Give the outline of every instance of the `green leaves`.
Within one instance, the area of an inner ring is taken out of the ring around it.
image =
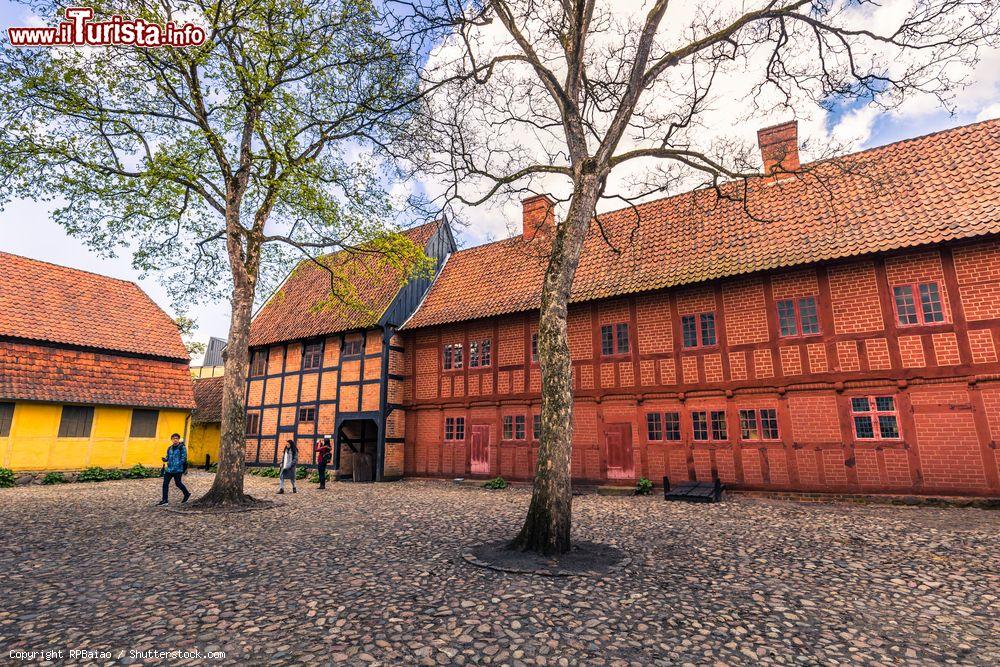
[[[207,29],[209,39],[198,48],[3,49],[0,53],[0,185],[0,203],[18,197],[56,200],[55,220],[97,252],[107,255],[128,251],[140,272],[160,272],[177,304],[224,296],[232,286],[231,270],[246,272],[252,284],[265,287],[285,274],[289,252],[265,250],[273,242],[315,257],[337,250],[385,249],[387,267],[417,269],[421,263],[412,249],[385,243],[385,233],[403,213],[402,204],[387,194],[395,172],[377,150],[405,125],[409,67],[416,55],[395,50],[392,40],[379,32],[380,18],[376,5],[364,0],[192,0],[168,10],[164,4],[139,0],[114,0],[94,5],[96,19],[115,14],[163,23],[179,15]],[[50,0],[31,5],[49,26],[62,19],[61,3]],[[224,239],[234,234],[240,245],[235,269]]]

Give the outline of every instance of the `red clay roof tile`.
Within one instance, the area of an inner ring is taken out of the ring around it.
[[[140,407],[190,409],[195,407],[189,367],[185,362],[110,354],[26,343],[7,341],[0,343],[0,399]]]
[[[580,302],[815,262],[1000,232],[1000,120],[990,120],[849,155],[843,158],[805,165],[816,176],[750,182],[746,204],[717,197],[713,191],[698,190],[598,216],[612,242],[621,246],[619,254],[610,248],[593,224],[587,238],[570,300]],[[544,266],[519,236],[453,253],[419,308],[403,327],[408,329],[537,309]],[[724,187],[742,188],[741,182]]]
[[[304,260],[296,266],[279,289],[257,313],[251,326],[250,345],[256,346],[329,334],[374,326],[385,312],[402,286],[402,275],[388,275],[376,266],[377,262],[363,255],[339,251],[324,257],[335,262],[350,263],[357,299],[365,308],[354,308],[347,305],[317,309],[313,307],[330,296],[330,273],[310,260]],[[436,230],[438,223],[432,222],[405,231],[404,235],[420,248],[424,248]]]
[[[0,337],[9,337],[177,359],[189,363],[189,357],[174,322],[134,283],[7,253],[0,252]]]
[[[213,423],[221,421],[224,376],[195,379],[193,384],[195,401],[197,406],[192,420],[197,423]]]

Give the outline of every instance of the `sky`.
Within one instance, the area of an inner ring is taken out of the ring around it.
[[[1000,117],[1000,51],[984,51],[982,61],[972,75],[973,83],[958,96],[956,113],[952,115],[928,103],[909,104],[890,114],[861,104],[826,114],[808,124],[808,132],[836,137],[851,148],[859,150],[982,120]],[[19,200],[8,204],[0,214],[0,251],[12,253],[134,281],[167,312],[173,315],[177,313],[155,273],[144,277],[132,268],[130,256],[124,255],[111,259],[97,257],[78,240],[71,237],[49,217],[50,207],[41,202]],[[460,246],[467,247],[509,235],[520,223],[520,208],[516,202],[494,202],[463,213],[470,224],[457,230]],[[186,313],[197,322],[196,340],[204,342],[211,336],[226,338],[229,319],[229,304],[222,301],[199,303]],[[6,27],[30,24],[27,9],[8,0],[0,0],[0,28],[4,28],[2,40],[6,46]],[[755,127],[735,128],[750,137],[756,131]],[[800,140],[809,139],[800,128]]]

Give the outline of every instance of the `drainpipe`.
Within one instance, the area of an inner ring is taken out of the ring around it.
[[[376,482],[384,481],[384,466],[386,430],[388,411],[388,395],[390,342],[394,332],[391,326],[385,325],[382,329],[382,350],[381,367],[380,400],[379,405],[380,417],[378,427],[376,462],[376,466],[374,478]]]

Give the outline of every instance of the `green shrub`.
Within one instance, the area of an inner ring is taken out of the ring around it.
[[[49,472],[43,477],[42,482],[43,485],[51,485],[67,483],[68,481],[64,476],[62,472]]]
[[[79,473],[77,480],[79,482],[99,482],[111,480],[120,480],[125,476],[121,470],[113,469],[106,469],[94,466],[86,469]]]
[[[247,473],[256,476],[272,478],[277,478],[280,472],[277,467],[252,467],[247,469]]]
[[[320,480],[318,471],[310,475],[308,481],[314,483],[319,483]],[[326,481],[331,481],[331,474],[327,470],[324,474]]]
[[[16,479],[12,470],[4,467],[0,467],[0,488],[5,488],[14,487],[16,483]]]
[[[160,476],[160,470],[155,468],[145,466],[141,464],[136,464],[125,473],[125,476],[132,479],[140,479],[151,478]]]
[[[483,484],[483,488],[487,489],[496,490],[500,490],[505,489],[509,486],[505,479],[501,476],[497,476]]]
[[[642,477],[637,481],[635,495],[647,495],[651,493],[653,488],[653,484],[648,478]]]
[[[207,469],[208,472],[216,473],[218,469],[218,464],[216,463],[212,463]]]
[[[309,470],[304,467],[296,467],[296,479],[299,480],[305,479],[310,475]]]

